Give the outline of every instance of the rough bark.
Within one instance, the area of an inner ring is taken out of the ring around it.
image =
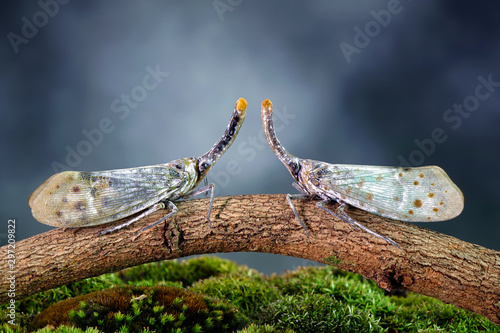
[[[228,252],[262,252],[286,255],[335,265],[344,270],[358,273],[377,282],[384,289],[403,289],[430,296],[482,315],[500,325],[500,252],[492,250],[410,224],[386,219],[352,208],[347,209],[348,214],[374,231],[391,238],[402,247],[397,248],[378,238],[356,229],[315,207],[314,202],[297,200],[296,207],[307,226],[311,236],[307,237],[288,205],[284,195],[247,195],[215,198],[211,219],[213,224],[211,229],[205,218],[209,199],[192,200],[176,203],[180,211],[173,218],[134,237],[134,233],[165,215],[165,211],[159,211],[125,229],[101,237],[96,234],[118,222],[90,228],[56,229],[15,243],[15,293],[17,299],[66,284],[139,264],[200,254]],[[7,280],[10,274],[4,274],[0,288],[0,304],[9,301],[9,291],[12,280]],[[11,271],[6,255],[8,246],[3,246],[2,252],[5,256],[0,264],[1,272]]]

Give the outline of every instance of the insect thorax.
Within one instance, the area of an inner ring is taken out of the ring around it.
[[[325,200],[327,197],[322,189],[321,190],[320,184],[315,178],[315,171],[322,166],[317,161],[311,160],[306,160],[302,159],[300,162],[300,170],[296,179],[299,186],[304,192],[310,195],[315,195]]]
[[[190,158],[184,158],[176,160],[167,163],[165,164],[173,169],[170,171],[170,175],[173,179],[177,179],[186,178],[186,181],[182,182],[182,185],[176,190],[174,195],[169,199],[174,200],[188,194],[197,186],[200,180],[198,170],[198,162],[197,158],[192,157]]]

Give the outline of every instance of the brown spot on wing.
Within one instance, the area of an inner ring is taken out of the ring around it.
[[[86,209],[86,206],[84,202],[83,201],[80,201],[76,202],[74,207],[77,211],[78,210],[82,211]]]
[[[79,192],[80,192],[80,187],[76,185],[72,187],[72,191],[76,193]]]
[[[366,195],[366,199],[370,201],[374,199],[374,197],[373,193],[367,193]]]
[[[440,210],[437,208],[433,208],[434,213],[435,212],[438,212]]]
[[[418,208],[420,208],[422,205],[422,201],[420,199],[416,199],[414,202],[414,206]]]
[[[419,182],[418,181],[414,181],[413,185],[414,184],[415,185],[419,185]]]
[[[428,195],[429,198],[432,198],[434,195],[434,193],[430,192]]]

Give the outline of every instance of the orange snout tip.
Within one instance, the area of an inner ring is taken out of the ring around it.
[[[262,109],[268,111],[272,111],[272,103],[269,99],[265,99],[262,103]]]
[[[240,111],[245,111],[247,107],[247,101],[243,98],[239,98],[237,102],[236,103],[236,108]]]

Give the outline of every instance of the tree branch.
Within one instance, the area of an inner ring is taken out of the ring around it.
[[[344,270],[355,272],[375,281],[384,289],[403,289],[430,296],[482,315],[500,325],[500,252],[492,250],[410,224],[386,219],[354,208],[346,210],[348,214],[374,231],[389,237],[401,245],[399,249],[365,232],[356,229],[315,207],[315,202],[298,200],[294,202],[311,235],[307,237],[288,205],[284,195],[247,195],[215,198],[211,219],[214,227],[210,228],[205,218],[208,206],[208,198],[176,203],[180,211],[173,218],[134,237],[134,233],[165,215],[166,211],[159,211],[120,231],[97,237],[100,231],[109,228],[110,224],[90,228],[56,229],[15,243],[15,268],[11,269],[6,258],[0,264],[3,277],[0,289],[0,303],[8,302],[11,283],[6,272],[15,270],[15,299],[21,299],[32,294],[91,277],[145,263],[199,254],[227,252],[262,252],[286,255],[335,265]],[[7,258],[8,245],[0,248]]]

